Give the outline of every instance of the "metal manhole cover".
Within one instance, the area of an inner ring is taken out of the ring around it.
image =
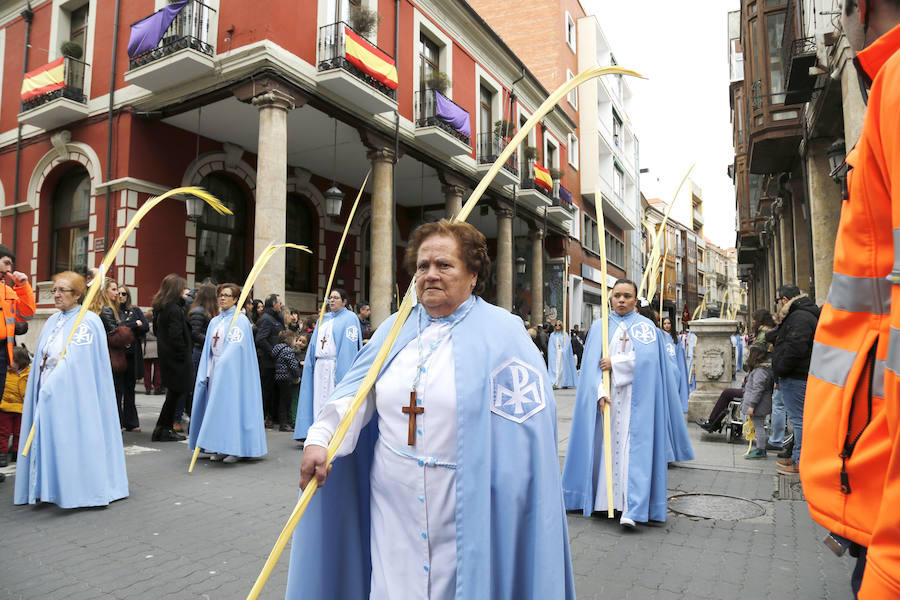
[[[684,494],[669,498],[669,509],[681,515],[711,519],[726,520],[737,520],[761,517],[765,514],[765,508],[754,502],[745,499],[729,496],[709,494]]]

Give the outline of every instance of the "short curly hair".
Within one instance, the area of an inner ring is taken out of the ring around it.
[[[405,266],[409,274],[414,276],[416,272],[418,253],[419,248],[424,241],[434,235],[442,235],[450,237],[457,241],[459,248],[459,254],[469,271],[477,275],[477,280],[473,293],[477,296],[484,292],[485,286],[491,272],[491,262],[487,252],[487,244],[485,236],[470,224],[463,222],[451,222],[445,219],[439,221],[426,223],[416,228],[413,232],[405,252]]]

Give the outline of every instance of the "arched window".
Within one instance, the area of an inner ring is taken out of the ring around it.
[[[287,205],[286,242],[307,246],[315,254],[317,248],[315,236],[316,229],[315,222],[316,217],[314,211],[310,209],[308,201],[302,196],[292,194],[288,196]],[[311,293],[315,293],[316,276],[314,254],[289,249],[285,257],[285,283],[287,291]]]
[[[208,276],[217,282],[243,282],[247,272],[245,268],[248,220],[247,213],[247,203],[244,192],[238,184],[224,173],[211,173],[202,180],[199,186],[207,190],[224,203],[234,214],[219,214],[205,203],[202,215],[197,225],[196,281],[201,281]]]
[[[52,205],[53,243],[51,273],[69,270],[85,274],[87,266],[89,209],[90,205],[90,178],[86,169],[80,164],[61,177],[54,191]]]

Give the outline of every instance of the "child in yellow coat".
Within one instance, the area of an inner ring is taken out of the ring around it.
[[[8,370],[5,386],[0,404],[0,467],[6,466],[8,461],[8,452],[12,449],[13,461],[18,450],[23,400],[30,371],[31,358],[26,348],[17,346],[13,351],[13,361]],[[8,443],[12,436],[12,444]]]

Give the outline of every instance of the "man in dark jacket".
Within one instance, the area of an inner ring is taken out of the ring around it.
[[[283,307],[277,294],[271,294],[265,300],[263,313],[257,322],[257,329],[255,335],[255,341],[259,362],[263,404],[264,412],[269,423],[274,423],[278,417],[278,390],[275,378],[275,363],[272,353],[274,346],[278,344],[278,334],[286,328],[283,315]]]
[[[779,288],[776,299],[781,325],[769,335],[774,335],[774,345],[772,364],[788,417],[794,429],[794,443],[791,457],[779,460],[777,469],[779,473],[799,473],[799,460],[801,449],[803,413],[807,378],[809,370],[815,332],[820,311],[818,306],[794,285],[784,285]]]

